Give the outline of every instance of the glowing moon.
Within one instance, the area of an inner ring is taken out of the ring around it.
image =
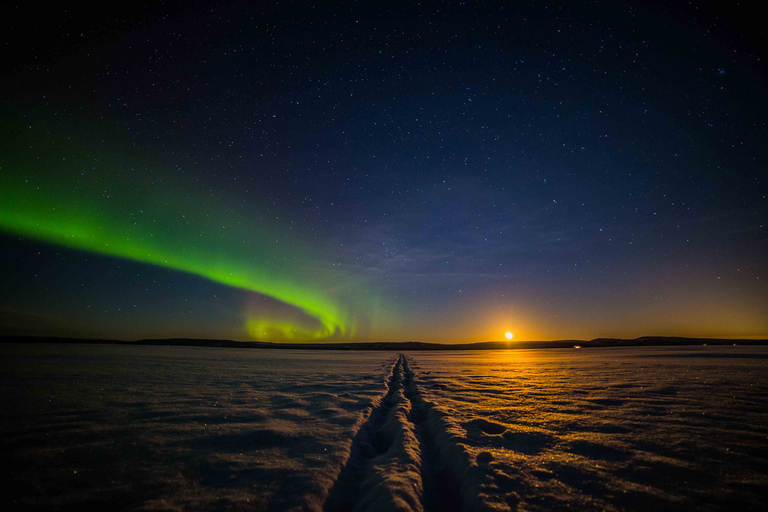
[[[507,340],[511,340],[513,337],[513,333],[509,332],[507,332],[506,331],[505,336]]]

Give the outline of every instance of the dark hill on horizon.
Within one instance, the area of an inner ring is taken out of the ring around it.
[[[0,336],[0,343],[70,343],[171,346],[223,347],[234,348],[324,350],[386,350],[399,351],[422,350],[484,350],[517,349],[615,347],[652,346],[730,345],[768,345],[768,339],[733,339],[648,336],[633,339],[601,338],[590,340],[520,341],[493,341],[463,344],[446,344],[411,341],[399,342],[350,342],[328,343],[283,343],[183,338],[153,339],[145,339],[134,341],[56,337],[12,336]]]

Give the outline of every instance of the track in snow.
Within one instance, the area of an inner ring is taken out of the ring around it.
[[[445,465],[434,439],[436,435],[428,420],[431,406],[422,400],[405,356],[400,354],[388,379],[387,392],[354,437],[349,458],[333,486],[323,507],[325,511],[358,511],[395,510],[421,512],[456,512],[462,510],[462,501],[455,472]]]

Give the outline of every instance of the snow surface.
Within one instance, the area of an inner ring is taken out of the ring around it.
[[[423,399],[431,404],[448,462],[461,480],[464,509],[539,510],[764,510],[768,492],[768,347],[717,347],[524,350],[442,354],[421,352],[408,357]]]
[[[0,410],[3,466],[15,468],[8,491],[1,497],[25,506],[68,507],[109,502],[107,509],[139,510],[291,510],[319,510],[348,456],[352,437],[387,390],[386,382],[397,354],[284,351],[181,347],[136,347],[97,345],[40,345],[1,347],[3,406]]]
[[[628,510],[762,510],[768,495],[768,347],[723,347],[571,349],[453,352],[349,352],[173,347],[41,344],[0,346],[3,406],[0,410],[3,466],[13,470],[0,500],[4,509],[101,507],[113,510],[313,510],[317,511]]]

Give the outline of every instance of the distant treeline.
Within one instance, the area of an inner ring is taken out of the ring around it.
[[[269,349],[334,350],[380,350],[397,351],[420,350],[483,350],[516,349],[612,347],[714,345],[768,345],[768,339],[721,339],[647,336],[634,339],[600,338],[589,340],[525,341],[495,341],[465,344],[445,344],[410,341],[402,342],[282,343],[180,338],[158,339],[147,339],[131,341],[53,337],[9,336],[0,336],[0,343],[71,343],[137,345],[218,347]]]

